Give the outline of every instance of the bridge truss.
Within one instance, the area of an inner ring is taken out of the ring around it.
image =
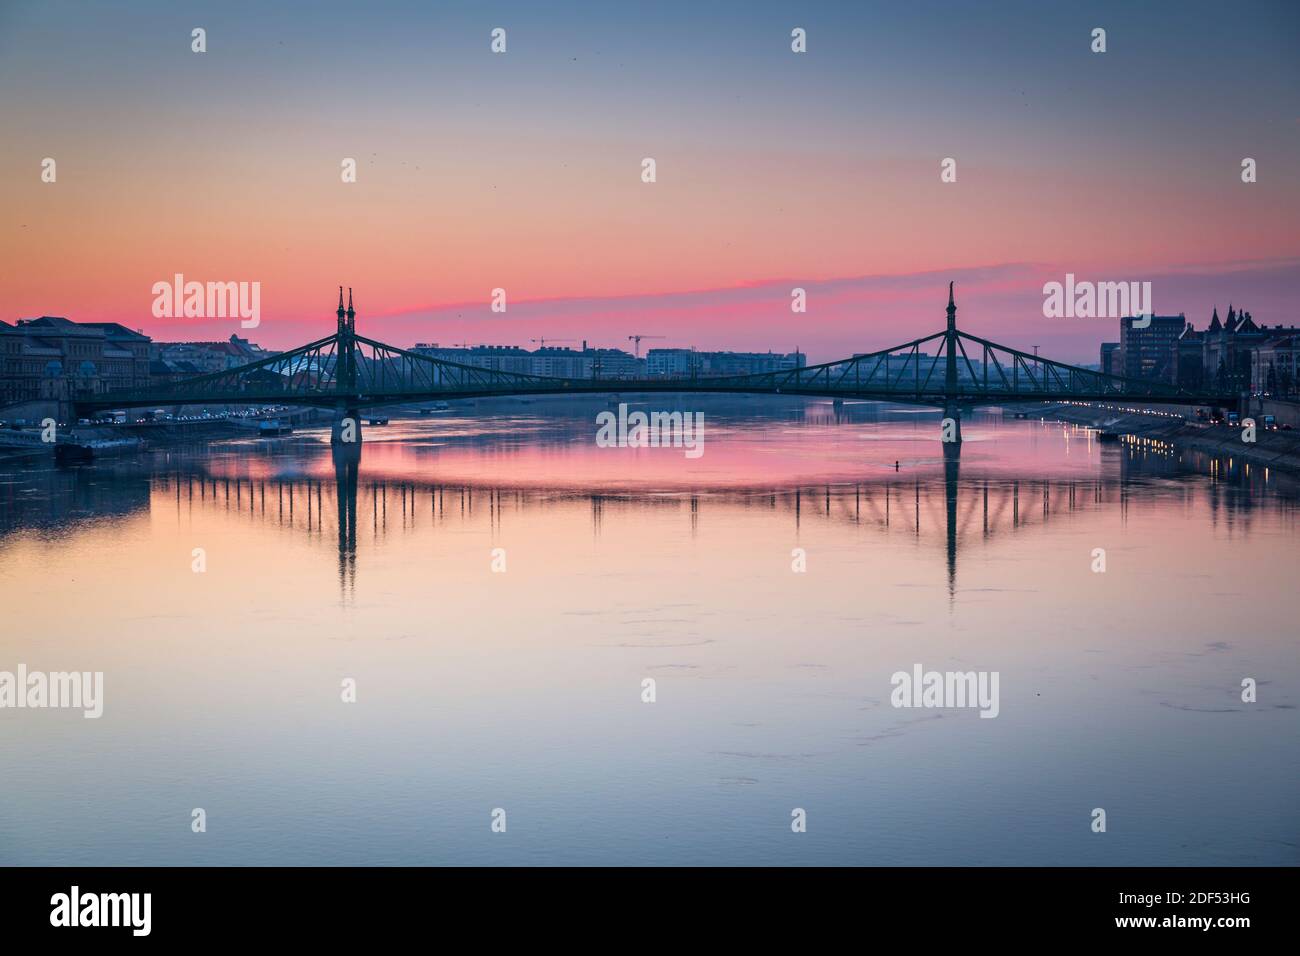
[[[340,294],[337,332],[291,350],[235,368],[143,388],[81,397],[73,401],[80,414],[113,408],[195,405],[299,405],[350,409],[426,401],[517,395],[551,395],[620,392],[690,392],[793,395],[888,401],[943,407],[1046,401],[1095,401],[1228,406],[1236,403],[1236,396],[1192,393],[1163,382],[1128,379],[1043,358],[957,330],[951,285],[947,329],[894,347],[818,365],[757,374],[650,379],[566,378],[501,371],[452,362],[389,345],[357,334],[350,298],[346,311]]]

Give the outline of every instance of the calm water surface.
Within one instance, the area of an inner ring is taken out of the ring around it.
[[[656,863],[791,864],[1295,864],[1300,862],[1300,664],[1296,638],[1297,482],[1260,468],[1143,446],[1100,445],[1086,429],[984,414],[967,420],[959,459],[944,457],[935,414],[886,407],[789,401],[751,406],[692,400],[706,414],[706,450],[595,448],[594,404],[501,404],[367,428],[359,460],[332,452],[327,430],[171,449],[83,468],[0,462],[0,669],[104,671],[104,717],[54,710],[0,710],[0,864]],[[904,710],[890,706],[890,675],[920,662],[926,669],[999,671],[1001,716],[989,721],[972,710]],[[1244,677],[1258,680],[1259,702],[1240,701]],[[1108,833],[1090,832],[1094,807],[1107,809]],[[190,832],[193,807],[206,809],[207,833]],[[807,810],[808,832],[790,832],[794,807]],[[490,813],[505,808],[507,833],[491,833]],[[356,680],[357,703],[340,701],[343,679]],[[656,680],[657,702],[641,703],[643,679]],[[1095,548],[1106,549],[1107,573],[1091,572]],[[807,573],[792,573],[793,549],[804,549]],[[192,572],[194,548],[205,550],[207,572]]]

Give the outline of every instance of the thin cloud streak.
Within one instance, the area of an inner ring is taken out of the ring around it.
[[[1042,316],[1042,283],[1061,280],[1069,268],[1035,263],[1008,263],[897,275],[848,276],[814,280],[785,279],[750,282],[740,286],[646,295],[575,297],[509,303],[506,314],[491,313],[487,301],[410,309],[365,318],[368,324],[394,340],[528,345],[529,337],[586,339],[590,344],[625,347],[627,334],[665,334],[654,346],[790,351],[799,346],[814,360],[827,360],[903,342],[943,327],[947,281],[956,282],[960,325],[969,331],[1022,346],[1037,344],[1068,361],[1095,362],[1098,341],[1118,338],[1118,323],[1110,319],[1047,319]],[[1211,308],[1232,298],[1268,325],[1292,321],[1295,290],[1300,286],[1300,259],[1280,259],[1177,268],[1151,276],[1078,274],[1096,281],[1148,280],[1153,283],[1156,310],[1162,314],[1182,312],[1203,327]],[[805,288],[809,311],[801,314],[790,311],[792,288]]]

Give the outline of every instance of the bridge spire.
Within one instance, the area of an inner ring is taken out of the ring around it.
[[[331,443],[335,445],[360,440],[360,425],[357,396],[357,348],[355,336],[355,312],[352,301],[352,289],[348,289],[348,302],[345,310],[342,287],[340,285],[337,311],[338,331],[335,344],[336,354],[334,373],[334,383],[337,396],[334,422],[331,434]],[[350,431],[354,437],[345,437]]]
[[[957,403],[957,396],[959,391],[957,369],[958,334],[956,326],[956,308],[954,298],[954,283],[950,280],[949,299],[946,309],[947,317],[947,327],[944,340],[945,361],[945,407],[944,412],[945,426],[953,429],[953,436],[944,441],[961,443],[960,418],[960,407]],[[950,420],[951,426],[946,425]]]

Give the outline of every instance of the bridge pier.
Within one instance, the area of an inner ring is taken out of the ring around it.
[[[341,406],[336,409],[331,431],[331,444],[335,445],[355,443],[359,446],[362,441],[361,417],[358,409]]]
[[[958,444],[962,443],[961,426],[961,410],[960,405],[954,402],[948,402],[944,407],[941,437],[945,443]],[[948,425],[951,420],[951,426]]]

